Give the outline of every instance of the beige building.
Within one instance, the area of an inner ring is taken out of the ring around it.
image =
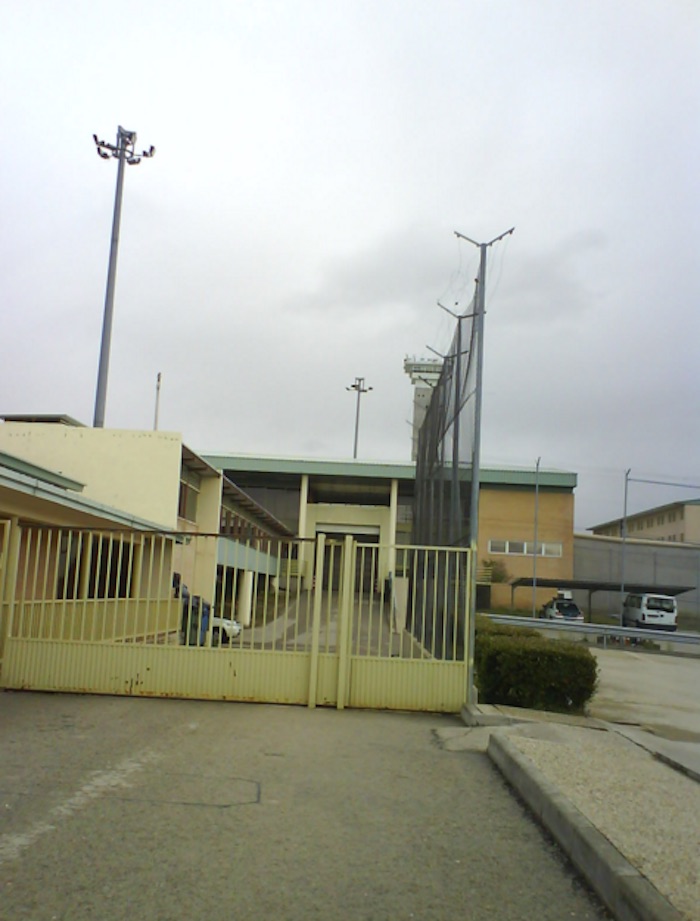
[[[16,465],[45,472],[38,479],[48,496],[39,504],[31,489],[0,491],[0,517],[88,526],[101,524],[167,532],[189,532],[221,538],[211,544],[211,559],[203,565],[201,550],[197,573],[188,571],[186,548],[179,544],[174,550],[182,559],[173,562],[185,581],[204,597],[210,597],[218,558],[232,559],[231,547],[252,537],[302,538],[298,559],[299,575],[308,580],[312,571],[314,538],[321,532],[336,540],[349,533],[363,543],[380,545],[378,568],[372,576],[376,588],[394,576],[395,558],[391,546],[411,544],[415,465],[259,457],[227,454],[200,456],[186,447],[178,433],[126,431],[87,428],[67,417],[10,417],[0,427],[0,451]],[[481,468],[478,562],[479,581],[490,588],[481,590],[482,605],[510,606],[510,580],[530,577],[569,580],[573,577],[573,535],[575,474],[561,471]],[[538,590],[537,604],[544,603],[551,592]],[[516,600],[516,606],[529,607],[531,597]]]
[[[634,539],[679,543],[700,543],[700,500],[693,500],[672,503],[626,516],[626,537]],[[623,537],[623,518],[619,518],[595,526],[590,529],[594,535],[609,537]]]
[[[158,604],[145,605],[129,629],[136,633],[143,628],[148,607],[167,629],[177,627],[179,604],[170,605],[174,576],[188,587],[190,594],[211,600],[215,594],[219,567],[225,562],[231,569],[246,571],[245,592],[252,593],[254,572],[269,572],[269,559],[264,553],[250,554],[246,541],[260,537],[276,540],[292,536],[289,530],[188,447],[177,433],[126,431],[87,428],[67,416],[11,417],[0,424],[0,556],[6,563],[12,556],[24,599],[62,598],[73,603],[103,598],[117,605],[139,596],[158,597]],[[12,583],[0,588],[9,597],[15,590]],[[199,536],[195,542],[181,536],[188,533]]]
[[[349,533],[366,543],[410,545],[416,465],[262,457],[222,454],[205,456],[206,461],[223,472],[301,538],[312,539],[320,532],[339,538]],[[494,579],[532,577],[571,580],[573,573],[574,495],[576,474],[560,471],[481,468],[478,562],[479,580],[485,585]],[[498,581],[480,592],[482,605],[511,606],[510,585]],[[383,553],[380,580],[393,575],[391,556]],[[551,596],[551,589],[541,589],[536,596],[541,605]],[[530,596],[516,599],[526,609],[531,602]],[[537,538],[535,544],[535,517],[537,517]]]

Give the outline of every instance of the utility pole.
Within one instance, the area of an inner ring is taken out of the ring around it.
[[[160,371],[157,373],[156,388],[155,404],[154,421],[154,431],[158,431],[159,417],[160,395],[162,375]]]
[[[110,144],[93,135],[98,155],[104,159],[117,158],[118,166],[107,283],[96,396],[93,426],[99,428],[104,426],[107,384],[109,365],[113,310],[123,186],[124,164],[138,165],[142,158],[150,158],[156,153],[153,146],[139,154],[135,154],[136,133],[118,126],[116,145]]]
[[[630,479],[631,467],[625,471],[624,484],[623,516],[621,529],[622,535],[620,577],[621,583],[620,625],[624,627],[623,620],[623,613],[625,586],[625,560],[627,533],[628,484]]]
[[[538,457],[536,462],[535,479],[534,518],[534,539],[533,562],[533,584],[532,607],[532,617],[536,617],[537,568],[538,548],[538,525],[539,503],[539,474],[541,457]]]
[[[346,388],[347,391],[357,391],[356,413],[355,422],[353,459],[357,459],[359,430],[360,408],[360,400],[362,394],[372,391],[372,387],[365,387],[365,379],[362,377],[356,377],[354,383]]]
[[[487,249],[515,231],[513,227],[486,243],[479,243],[455,230],[455,235],[477,247],[480,252],[480,263],[475,312],[477,360],[475,394],[473,455],[470,512],[470,545],[474,562],[472,570],[473,575],[471,587],[468,664],[467,688],[469,704],[476,703],[476,690],[474,684],[474,659],[476,596],[476,572],[477,567],[480,461],[481,423],[483,374],[483,355],[487,253]]]

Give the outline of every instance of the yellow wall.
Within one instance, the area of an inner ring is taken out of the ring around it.
[[[478,566],[482,566],[486,560],[501,562],[507,569],[509,581],[515,578],[533,576],[534,556],[489,553],[489,540],[511,540],[534,541],[535,494],[533,489],[491,488],[482,486],[480,493]],[[574,495],[568,492],[551,492],[539,489],[537,541],[562,543],[562,557],[537,557],[536,574],[538,578],[554,578],[571,579],[573,575],[573,549]],[[493,606],[510,606],[511,592],[509,585],[492,585],[492,598]],[[532,604],[532,589],[523,587],[516,592],[515,605],[519,608],[529,608]],[[541,606],[553,596],[553,589],[540,589],[537,593],[536,605]]]
[[[389,560],[386,548],[394,540],[391,531],[391,510],[389,506],[366,506],[342,504],[310,503],[306,507],[306,522],[305,533],[298,535],[303,538],[315,538],[317,531],[322,531],[325,525],[347,528],[347,533],[360,533],[379,528],[378,542],[384,549],[380,551],[379,564],[379,573],[381,578],[385,577],[388,570]],[[311,545],[306,544],[301,547],[301,556],[305,563],[305,570],[307,577],[310,573],[310,562],[313,557],[313,549]]]
[[[0,450],[85,484],[82,495],[92,500],[152,522],[168,529],[176,528],[182,444],[181,436],[176,433],[130,431],[73,427],[59,424],[23,423],[7,422],[0,425]]]

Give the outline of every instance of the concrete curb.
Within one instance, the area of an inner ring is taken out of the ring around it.
[[[487,752],[493,762],[519,794],[536,817],[548,830],[618,921],[682,921],[683,917],[671,904],[595,827],[513,744],[503,733],[493,732],[490,737]]]
[[[665,764],[685,775],[696,782],[700,782],[700,773],[689,766],[684,764],[671,756],[657,751],[652,752],[653,757]]]
[[[472,727],[500,727],[512,725],[522,721],[507,715],[500,713],[495,706],[487,705],[476,705],[464,704],[462,708],[460,716],[465,725]]]

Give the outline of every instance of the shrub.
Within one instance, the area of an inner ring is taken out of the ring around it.
[[[538,637],[540,633],[535,629],[530,627],[510,625],[495,622],[485,615],[477,615],[475,622],[475,631],[477,636],[496,636],[494,635],[505,636]]]
[[[483,566],[485,569],[489,570],[492,583],[501,584],[509,582],[510,577],[507,569],[504,563],[499,560],[492,560],[488,559],[484,561]]]
[[[581,712],[595,692],[597,677],[597,663],[588,648],[570,643],[554,641],[532,636],[519,637],[486,632],[478,637],[475,652],[475,666],[480,697],[484,703],[557,711]]]

